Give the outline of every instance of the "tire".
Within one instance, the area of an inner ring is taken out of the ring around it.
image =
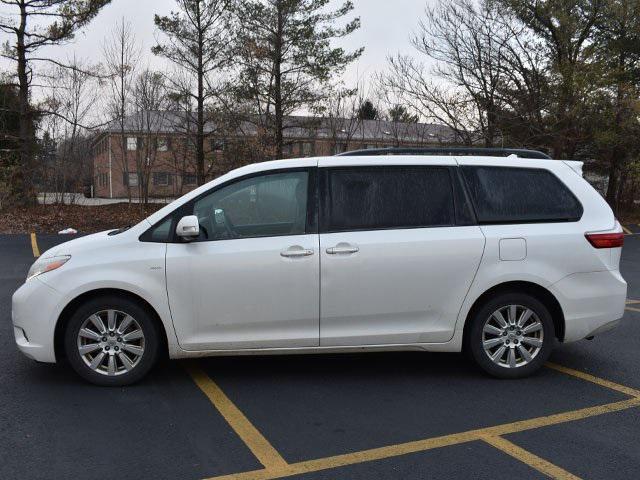
[[[531,375],[540,369],[548,359],[556,343],[554,324],[550,313],[546,306],[536,298],[528,294],[514,292],[499,294],[490,298],[478,309],[470,320],[471,324],[465,342],[467,351],[478,366],[490,375],[499,378],[523,378]],[[515,315],[513,315],[513,306],[515,306]],[[514,325],[513,318],[517,319]]]
[[[160,348],[160,337],[157,324],[144,307],[129,298],[110,295],[92,299],[83,304],[75,311],[65,329],[64,344],[67,358],[73,369],[84,379],[94,384],[104,386],[123,386],[132,384],[142,379],[156,363]]]

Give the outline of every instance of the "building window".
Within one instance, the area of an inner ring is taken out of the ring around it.
[[[135,187],[138,186],[138,174],[135,172],[123,172],[123,182],[125,186]]]
[[[158,138],[157,141],[157,151],[165,152],[169,150],[169,143],[167,138]]]
[[[98,180],[98,186],[102,187],[106,187],[108,184],[108,174],[106,173],[100,173],[96,176],[98,177],[97,182]]]
[[[347,151],[347,144],[345,143],[337,143],[335,147],[335,154],[343,153]]]
[[[301,142],[300,147],[300,152],[302,156],[311,156],[313,152],[313,143],[311,142]]]
[[[127,137],[127,150],[130,151],[136,151],[138,147],[138,141],[137,137]]]
[[[183,185],[194,185],[197,183],[197,179],[196,175],[192,174],[184,174],[182,178],[183,178],[183,182],[182,180]]]
[[[225,147],[225,143],[224,140],[216,139],[211,139],[210,142],[211,151],[216,152],[220,152],[224,151]]]
[[[153,184],[157,186],[168,186],[170,183],[170,175],[166,172],[154,172],[153,175]]]

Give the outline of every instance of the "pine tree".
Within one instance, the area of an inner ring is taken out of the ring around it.
[[[282,158],[285,123],[285,117],[300,109],[314,105],[323,97],[323,88],[331,77],[342,72],[346,66],[360,56],[363,48],[348,52],[341,48],[332,46],[332,40],[349,35],[361,25],[358,17],[341,26],[335,25],[354,9],[351,1],[345,2],[340,8],[330,11],[326,9],[329,0],[238,0],[235,9],[235,25],[238,31],[238,36],[235,46],[235,58],[240,66],[238,87],[236,93],[239,100],[250,104],[258,120],[259,127],[267,134],[277,158]]]

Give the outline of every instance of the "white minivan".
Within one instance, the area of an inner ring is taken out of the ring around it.
[[[27,280],[13,295],[12,316],[17,347],[27,356],[42,363],[66,359],[85,380],[102,385],[126,385],[143,378],[163,352],[172,358],[246,354],[281,354],[399,350],[454,352],[465,350],[485,372],[498,377],[525,377],[540,368],[557,342],[574,342],[612,329],[623,315],[627,286],[619,271],[623,232],[606,202],[581,176],[581,163],[548,159],[538,152],[455,150],[368,151],[344,156],[273,161],[239,168],[183,196],[133,227],[86,236],[57,246],[44,253],[30,269]]]

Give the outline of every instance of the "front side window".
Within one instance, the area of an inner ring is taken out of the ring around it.
[[[173,218],[170,217],[166,219],[161,223],[152,228],[148,234],[148,241],[157,242],[166,242],[170,239],[172,232]]]
[[[193,214],[198,216],[201,228],[201,240],[222,240],[271,236],[299,235],[306,232],[309,173],[305,171],[269,174],[245,179],[221,188],[194,202]]]
[[[325,215],[325,230],[330,231],[338,231],[413,228],[454,225],[455,221],[453,193],[450,173],[446,167],[355,167],[349,168],[330,169],[326,172]]]
[[[517,223],[540,222],[576,221],[581,218],[583,211],[582,206],[568,188],[550,171],[541,169],[507,167],[465,166],[463,172],[480,223]]]

